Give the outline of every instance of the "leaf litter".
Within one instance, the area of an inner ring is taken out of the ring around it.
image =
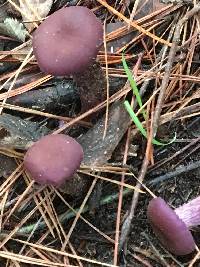
[[[163,196],[172,206],[177,206],[198,195],[198,167],[194,164],[199,161],[198,145],[195,147],[199,137],[193,130],[199,115],[199,80],[198,3],[191,1],[127,1],[119,4],[112,1],[85,1],[84,5],[92,9],[101,18],[105,18],[108,31],[105,37],[108,44],[106,54],[103,47],[98,56],[99,64],[96,68],[95,75],[85,75],[86,81],[75,79],[77,83],[82,84],[81,88],[70,80],[56,80],[40,73],[34,58],[26,59],[31,47],[30,37],[23,25],[31,32],[41,21],[58,7],[63,5],[62,1],[15,2],[9,1],[10,7],[22,15],[15,17],[4,8],[1,12],[2,16],[1,24],[5,31],[1,31],[1,65],[6,67],[0,76],[1,86],[1,106],[3,113],[0,117],[1,173],[1,204],[0,237],[2,242],[0,252],[1,264],[9,266],[131,266],[195,266],[198,262],[199,253],[195,253],[187,258],[176,258],[165,250],[154,235],[146,218],[146,209],[150,196],[144,193],[145,189],[141,187],[141,183],[147,184],[156,195]],[[64,132],[77,138],[84,148],[85,157],[80,170],[69,184],[59,192],[53,188],[43,188],[33,183],[30,177],[23,171],[22,164],[24,150],[33,142],[50,132]],[[147,113],[144,119],[140,114],[134,98],[122,64],[122,52],[133,75],[142,96],[142,103]],[[123,105],[125,98],[131,104],[147,134],[147,140],[141,136],[138,129],[131,124],[131,120]],[[161,135],[166,141],[173,137],[176,131],[177,137],[174,143],[166,147],[153,147],[151,141],[152,137]],[[168,180],[151,185],[156,177],[169,177]],[[139,146],[136,154],[129,154],[129,146]],[[110,82],[109,102],[106,96],[106,80]],[[199,246],[198,228],[193,234]],[[105,116],[105,106],[109,103],[108,117]],[[105,120],[107,120],[107,128],[105,138],[104,133]],[[138,190],[134,191],[134,187],[137,182],[134,176],[139,179],[137,186]],[[16,68],[22,63],[26,60],[18,72]],[[15,76],[15,81],[12,87],[12,80]],[[33,4],[38,6],[33,11]],[[6,19],[9,26],[4,26]],[[175,165],[181,176],[174,169]],[[89,91],[84,94],[85,87]]]

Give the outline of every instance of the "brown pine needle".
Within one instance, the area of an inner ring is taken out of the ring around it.
[[[143,27],[139,26],[136,22],[132,22],[122,14],[108,4],[107,3],[106,1],[101,0],[97,0],[97,2],[98,2],[108,9],[111,12],[117,16],[121,19],[125,21],[128,25],[130,25],[134,28],[148,36],[157,41],[170,47],[171,47],[172,44],[165,40],[160,38],[153,34],[148,31],[146,31]]]

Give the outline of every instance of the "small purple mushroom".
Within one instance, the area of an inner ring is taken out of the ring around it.
[[[72,6],[70,7],[62,8],[51,15],[44,21],[40,25],[33,34],[33,51],[38,63],[40,69],[46,73],[56,76],[61,76],[75,74],[79,73],[86,69],[92,61],[92,60],[96,58],[99,48],[103,41],[103,27],[100,20],[98,20],[91,10],[85,7],[77,6]]]
[[[150,222],[155,233],[158,237],[162,244],[171,252],[176,255],[185,255],[189,254],[195,250],[195,242],[191,233],[188,227],[196,226],[200,224],[200,196],[194,199],[174,210],[170,208],[168,204],[160,197],[157,197],[152,199],[149,203],[147,211],[147,216]]]
[[[62,134],[57,134],[53,135],[47,135],[43,137],[38,141],[31,146],[27,151],[24,158],[24,165],[25,169],[36,182],[47,185],[52,185],[58,187],[62,186],[65,182],[70,179],[80,166],[81,162],[83,158],[83,151],[81,146],[76,140],[69,136]]]

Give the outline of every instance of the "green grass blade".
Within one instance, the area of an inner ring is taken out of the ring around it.
[[[125,107],[131,118],[135,124],[136,126],[143,136],[147,138],[147,133],[145,129],[144,129],[142,124],[139,120],[132,108],[128,101],[126,100],[124,103]],[[176,138],[176,134],[175,136],[171,141],[167,143],[163,143],[156,140],[157,139],[152,139],[152,143],[156,145],[163,146],[168,145],[174,142]]]
[[[128,66],[125,59],[124,54],[122,54],[122,61],[124,69],[130,83],[131,87],[133,91],[133,93],[136,97],[136,99],[140,108],[142,108],[143,104],[142,103],[141,97],[139,93],[139,91],[137,87],[137,85],[129,68],[128,67]],[[142,111],[142,112],[144,119],[146,118],[146,114],[143,108]]]

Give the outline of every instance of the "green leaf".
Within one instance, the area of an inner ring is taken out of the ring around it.
[[[139,130],[143,136],[147,138],[147,133],[142,124],[136,115],[128,101],[126,100],[124,103],[126,109],[136,126]],[[153,138],[152,141],[152,143],[156,145],[163,146],[168,145],[174,142],[176,138],[176,134],[173,139],[169,142],[167,143],[163,143]]]
[[[133,93],[136,97],[136,99],[140,108],[142,108],[142,112],[144,119],[146,118],[146,114],[143,108],[141,107],[143,106],[139,91],[137,87],[137,85],[129,68],[128,67],[128,66],[125,59],[124,54],[122,54],[122,61],[124,69],[130,83],[131,87],[133,91]]]

